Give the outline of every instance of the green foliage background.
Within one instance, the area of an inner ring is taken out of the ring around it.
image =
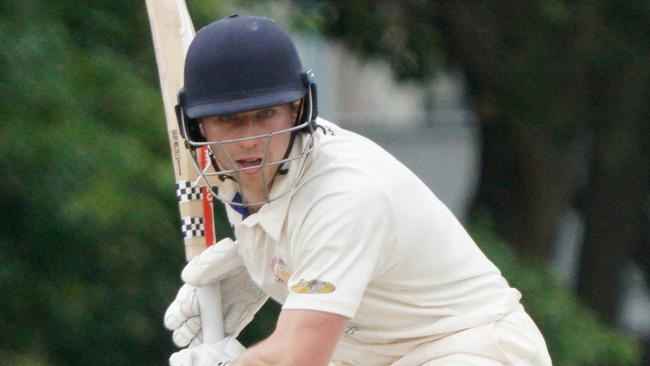
[[[576,296],[565,286],[561,285],[551,270],[542,262],[533,258],[523,258],[517,255],[513,249],[493,232],[492,224],[488,216],[482,212],[470,225],[469,229],[473,237],[487,256],[498,266],[511,285],[522,292],[522,302],[544,334],[554,365],[559,366],[586,365],[641,365],[640,345],[633,335],[613,330],[604,325],[595,314],[579,303]]]
[[[131,1],[89,2],[66,1],[52,2],[22,0],[2,3],[0,23],[2,53],[0,60],[0,106],[3,122],[0,128],[0,169],[3,179],[0,189],[0,214],[3,224],[0,233],[0,326],[2,333],[0,364],[114,365],[137,364],[163,364],[172,348],[169,335],[162,327],[161,316],[180,282],[178,274],[184,260],[180,237],[177,231],[172,172],[169,168],[168,148],[144,3]]]
[[[0,109],[2,117],[0,128],[0,223],[0,350],[0,365],[141,365],[164,364],[173,349],[169,332],[162,327],[162,314],[180,284],[179,273],[185,260],[177,227],[177,215],[156,70],[144,2],[126,0],[105,2],[11,0],[0,3]],[[514,285],[520,288],[534,317],[541,323],[557,365],[589,365],[604,361],[608,364],[632,365],[638,363],[638,349],[634,340],[604,327],[541,267],[516,258],[506,245],[491,234],[489,222],[478,221],[473,230],[491,258],[497,262]],[[217,15],[205,2],[194,2],[193,12],[199,24]],[[265,332],[277,307],[270,306],[263,323],[246,331],[250,340]]]

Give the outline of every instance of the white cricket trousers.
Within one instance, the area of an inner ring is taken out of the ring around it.
[[[480,326],[467,329],[418,346],[389,366],[551,366],[552,363],[543,336],[531,318],[520,305],[517,309],[499,320]],[[334,361],[329,366],[345,366]]]
[[[543,336],[533,321],[520,305],[519,308],[498,321],[481,326],[470,328],[419,346],[391,365],[392,366],[552,366],[552,363]]]

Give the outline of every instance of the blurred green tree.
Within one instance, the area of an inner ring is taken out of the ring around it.
[[[178,224],[174,185],[154,55],[144,1],[79,2],[75,1],[12,0],[0,3],[0,109],[4,118],[0,128],[0,169],[3,179],[0,191],[0,296],[0,365],[141,365],[164,364],[175,349],[169,332],[162,326],[162,315],[181,283],[179,274],[185,260]],[[195,23],[200,26],[217,16],[218,9],[211,0],[189,2]],[[270,303],[257,326],[245,332],[250,343],[270,332],[277,307]],[[218,224],[223,236],[228,231],[221,209]]]
[[[543,261],[538,258],[523,257],[497,235],[494,235],[493,224],[482,210],[471,223],[469,228],[472,235],[484,252],[500,269],[511,284],[523,293],[522,303],[532,315],[543,333],[555,366],[600,365],[640,365],[641,351],[639,344],[632,335],[611,329],[598,318],[595,313],[582,305],[575,294],[565,286],[559,284]]]
[[[128,1],[98,2],[15,0],[0,4],[0,39],[3,46],[0,56],[0,108],[3,118],[0,128],[0,169],[3,179],[0,189],[0,293],[0,326],[3,336],[0,342],[0,364],[24,365],[41,364],[69,365],[164,364],[172,348],[169,333],[162,327],[161,316],[179,284],[178,271],[183,262],[173,192],[173,175],[169,167],[160,96],[156,88],[155,67],[144,3]]]

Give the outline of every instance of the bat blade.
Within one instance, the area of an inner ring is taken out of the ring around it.
[[[183,71],[185,55],[194,35],[194,28],[184,0],[145,0],[150,23],[156,59],[160,81],[160,85],[176,183],[176,191],[181,219],[181,230],[183,238],[186,258],[189,261],[215,242],[212,199],[209,189],[197,185],[199,175],[191,152],[185,145],[176,120],[175,107],[177,100],[177,94],[183,84]],[[215,343],[223,338],[223,320],[219,287],[218,283],[209,288],[198,288],[204,343]],[[203,168],[208,164],[206,147],[196,150]]]

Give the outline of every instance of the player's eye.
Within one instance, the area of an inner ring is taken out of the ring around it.
[[[227,115],[222,115],[218,116],[218,121],[220,122],[229,123],[234,122],[237,120],[237,116],[234,114],[231,114]]]
[[[273,116],[274,112],[274,110],[272,109],[265,109],[258,112],[258,118],[263,119],[267,119]]]

